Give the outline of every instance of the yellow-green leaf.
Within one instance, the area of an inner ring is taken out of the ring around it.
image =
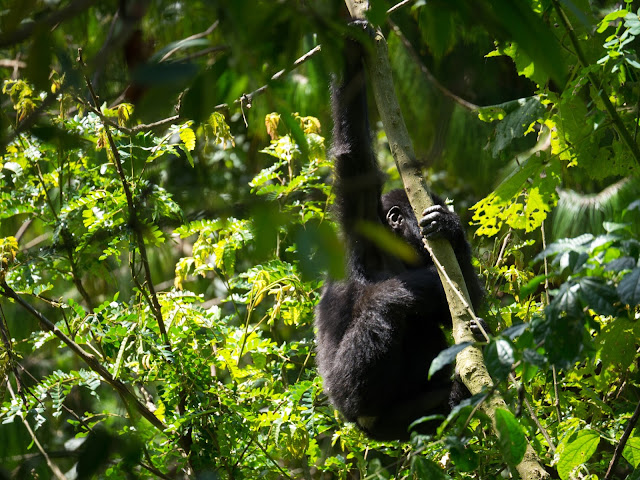
[[[195,134],[191,128],[184,128],[180,133],[180,138],[184,144],[185,148],[189,151],[193,151],[195,148],[196,138]]]

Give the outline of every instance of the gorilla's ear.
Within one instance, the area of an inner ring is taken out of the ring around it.
[[[401,208],[398,206],[392,206],[387,213],[386,218],[388,225],[394,230],[399,230],[402,228],[404,221],[404,217],[403,217]]]

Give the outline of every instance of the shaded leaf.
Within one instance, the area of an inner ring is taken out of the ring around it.
[[[629,273],[625,275],[618,285],[617,291],[622,302],[630,306],[634,307],[640,304],[640,268],[636,268]]]
[[[582,277],[579,281],[580,288],[579,293],[583,305],[601,315],[614,315],[617,310],[614,304],[619,300],[616,291],[613,286],[607,284],[601,279],[597,277]]]
[[[510,411],[501,408],[497,408],[495,413],[496,427],[498,434],[498,438],[500,446],[500,451],[505,457],[506,462],[510,465],[517,465],[522,459],[526,451],[527,443],[523,429],[515,417]]]
[[[447,366],[455,362],[457,354],[472,344],[473,343],[468,342],[464,342],[459,344],[454,345],[440,352],[437,356],[432,362],[429,369],[428,376],[429,379],[437,372]]]

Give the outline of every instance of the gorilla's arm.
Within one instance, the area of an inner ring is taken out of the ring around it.
[[[380,197],[382,186],[382,179],[372,147],[369,123],[364,70],[363,65],[363,47],[353,40],[347,39],[344,46],[345,56],[345,65],[340,83],[334,82],[332,86],[332,104],[334,121],[332,154],[335,158],[335,174],[334,185],[338,215],[350,253],[350,263],[353,273],[359,273],[368,279],[372,272],[383,270],[379,253],[374,245],[358,233],[358,225],[360,221],[380,223]]]

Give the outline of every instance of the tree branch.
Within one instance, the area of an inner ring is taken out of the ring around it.
[[[384,37],[379,30],[375,35],[374,52],[365,59],[379,113],[386,132],[390,147],[410,201],[418,219],[423,210],[433,204],[426,187],[395,93],[391,68],[389,62],[387,45]],[[424,240],[438,270],[451,312],[454,339],[458,344],[467,341],[473,343],[474,339],[469,326],[473,318],[468,292],[457,260],[449,242],[443,239]],[[474,345],[458,353],[457,366],[462,379],[472,394],[476,394],[493,387],[493,383],[484,363],[482,351]],[[540,463],[532,447],[528,444],[524,459],[517,465],[513,465],[524,480],[536,480],[545,479],[549,476]],[[496,391],[482,404],[482,409],[491,419],[496,434],[495,413],[497,408],[507,409],[506,403]],[[345,0],[353,18],[364,19],[368,2],[364,0]]]
[[[181,49],[182,45],[190,41],[198,39],[203,38],[210,34],[217,28],[219,24],[219,20],[216,20],[213,24],[204,31],[190,36],[183,39],[177,42],[175,47],[164,55],[159,61],[162,62],[166,60],[177,51]],[[219,47],[213,47],[216,48],[221,48]]]
[[[5,68],[9,68],[16,69],[25,68],[27,63],[20,60],[15,59],[0,59],[0,67]]]
[[[15,30],[0,34],[0,49],[23,41],[30,37],[34,32],[42,28],[50,28],[63,21],[91,7],[97,0],[75,0],[69,4],[65,9],[54,11],[48,15],[44,16],[33,22],[21,24],[21,26]]]
[[[291,71],[317,54],[321,51],[321,45],[318,45],[312,49],[295,61],[291,66],[276,73],[271,77],[271,81],[277,80],[287,73]],[[250,105],[254,97],[262,94],[267,90],[269,85],[265,85],[248,94],[243,95],[238,99],[234,101],[234,104],[241,104]],[[222,110],[230,108],[228,104],[220,104],[215,107],[215,110]]]
[[[396,24],[389,18],[387,22],[392,28],[394,32],[399,38],[414,61],[418,66],[428,81],[440,91],[445,97],[449,98],[467,110],[474,112],[476,112],[480,107],[456,95],[439,82],[433,75],[422,61],[413,46]]]
[[[632,431],[637,423],[640,416],[640,401],[636,406],[635,410],[626,427],[620,440],[616,446],[614,452],[614,454],[610,463],[607,471],[603,480],[609,480],[613,474],[613,470],[619,459],[630,436]]]
[[[59,480],[66,480],[65,476],[56,464],[51,461],[51,459],[40,443],[33,430],[27,420],[26,416],[20,415],[20,417],[28,432],[33,442],[36,446],[45,460],[46,463],[55,478]],[[10,382],[7,382],[7,387],[11,397],[14,401],[16,400],[15,393],[14,393]]]

